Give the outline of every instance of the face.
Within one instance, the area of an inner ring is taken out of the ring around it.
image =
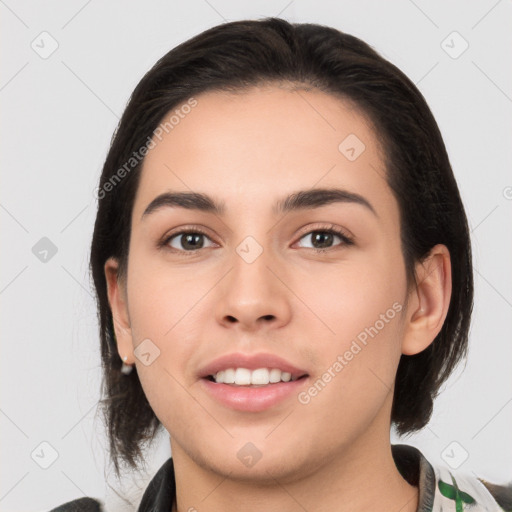
[[[406,339],[405,330],[407,288],[405,266],[401,250],[398,204],[384,178],[386,172],[375,135],[363,116],[349,104],[317,90],[298,91],[269,87],[233,93],[209,92],[196,97],[197,104],[155,142],[146,156],[132,214],[132,227],[126,280],[122,286],[125,309],[117,312],[116,327],[120,353],[135,362],[141,383],[153,410],[170,434],[173,454],[221,474],[263,480],[270,473],[283,481],[312,471],[356,447],[371,447],[389,437],[389,422],[395,374]],[[177,200],[175,193],[204,194],[209,201]]]

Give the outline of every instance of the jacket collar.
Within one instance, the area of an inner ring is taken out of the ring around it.
[[[176,492],[175,478],[173,461],[171,457],[162,465],[147,487],[144,493],[137,512],[171,512]]]

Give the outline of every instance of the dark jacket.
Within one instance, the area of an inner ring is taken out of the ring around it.
[[[446,468],[434,468],[417,448],[407,445],[392,445],[392,454],[398,469],[404,478],[411,484],[419,487],[419,504],[417,512],[447,512],[459,510],[466,510],[468,504],[470,512],[495,511],[503,511],[512,512],[512,484],[505,486],[493,484],[477,477],[459,474],[452,472]],[[161,467],[148,485],[144,493],[137,512],[171,512],[176,492],[173,461],[170,457]],[[105,512],[101,503],[91,498],[82,498],[63,504],[49,512]]]

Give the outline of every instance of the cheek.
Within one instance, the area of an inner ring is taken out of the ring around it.
[[[140,347],[147,346],[150,354],[155,353],[156,357],[151,356],[151,364],[145,365],[144,358],[136,359],[138,376],[145,394],[153,410],[159,419],[169,430],[176,431],[187,429],[190,434],[190,426],[187,419],[189,414],[200,415],[202,410],[195,411],[196,404],[187,390],[192,380],[191,372],[186,373],[189,363],[197,349],[197,343],[201,338],[199,328],[202,324],[200,317],[205,314],[201,298],[207,291],[208,287],[198,285],[198,278],[190,279],[185,272],[166,272],[155,265],[146,265],[140,260],[133,258],[129,276],[129,307],[133,341],[136,356]],[[187,415],[182,414],[187,411]]]
[[[149,338],[161,344],[171,335],[190,309],[195,295],[193,286],[187,286],[190,279],[185,271],[177,271],[171,272],[155,255],[150,253],[150,249],[145,249],[145,245],[149,245],[147,241],[142,240],[133,243],[130,249],[130,257],[128,271],[128,299],[131,327],[134,334],[134,346],[144,338]]]
[[[201,273],[192,266],[187,267],[183,265],[178,268],[170,270],[168,265],[160,263],[153,257],[149,257],[142,251],[134,251],[131,255],[128,277],[129,311],[133,342],[136,355],[145,342],[157,355],[152,363],[146,366],[137,360],[137,367],[141,382],[149,394],[156,394],[154,390],[165,388],[164,396],[168,394],[177,382],[187,386],[191,384],[195,377],[190,370],[190,363],[201,341],[205,338],[202,327],[207,317],[211,317],[211,302],[206,295],[219,278],[206,269]]]
[[[403,299],[406,293],[405,270],[397,263],[399,256],[389,254],[383,257],[362,258],[337,267],[332,266],[330,271],[317,273],[302,282],[300,293],[304,300],[317,317],[316,322],[320,327],[316,329],[318,365],[316,378],[320,379],[311,391],[312,395],[319,395],[318,406],[328,408],[330,404],[343,404],[355,414],[363,414],[370,401],[375,400],[374,406],[378,407],[392,387],[401,353]],[[311,332],[311,318],[309,313],[302,327],[305,332]]]
[[[335,331],[320,339],[317,351],[318,363],[310,386],[298,398],[304,413],[304,417],[321,418],[323,435],[334,438],[345,431],[347,442],[370,425],[383,406],[391,400],[395,377],[401,353],[402,320],[401,315],[403,308],[399,291],[385,287],[385,280],[377,282],[369,274],[353,283],[349,278],[343,282],[348,286],[344,289],[330,284],[330,300],[317,300],[316,304],[323,313],[323,320]],[[349,291],[348,283],[354,285]]]
[[[315,269],[295,282],[295,289],[308,307],[307,321],[312,325],[311,314],[316,318],[316,323],[320,325],[318,332],[322,332],[325,339],[330,339],[341,349],[359,336],[363,341],[366,333],[376,327],[379,332],[387,330],[382,328],[392,323],[396,324],[397,311],[402,309],[402,302],[405,292],[405,271],[389,258],[382,259],[374,258],[359,259],[328,267]]]

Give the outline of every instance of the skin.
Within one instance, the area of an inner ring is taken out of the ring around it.
[[[208,92],[196,97],[198,105],[146,155],[134,205],[127,277],[119,277],[117,261],[110,258],[104,266],[120,355],[136,366],[147,399],[170,435],[177,485],[177,510],[238,511],[240,502],[250,511],[352,511],[377,510],[416,511],[419,490],[402,479],[394,463],[390,446],[390,417],[395,377],[401,354],[416,354],[428,346],[439,332],[447,313],[451,292],[450,254],[445,246],[435,245],[426,261],[416,266],[417,284],[408,289],[401,247],[398,203],[387,184],[381,150],[370,124],[351,104],[317,90],[298,90],[274,85],[232,93]],[[217,357],[232,352],[278,354],[309,374],[304,391],[346,352],[357,335],[376,322],[396,302],[403,308],[308,404],[301,404],[295,396],[261,413],[231,411],[201,390],[197,374],[200,368]],[[356,203],[335,203],[277,216],[272,210],[275,202],[300,189],[339,187],[366,197],[377,214]],[[227,206],[223,216],[175,207],[164,207],[142,218],[143,211],[156,196],[168,190],[206,193]],[[175,237],[166,250],[156,248],[159,240],[195,224],[207,232],[194,256],[186,255],[182,237]],[[325,232],[325,225],[338,227],[353,235],[354,245],[346,245],[335,235],[324,253],[315,252],[314,231]],[[355,134],[367,147],[355,161],[349,161],[337,146],[350,134]],[[147,367],[134,355],[134,349],[147,337],[160,349],[160,355]],[[235,250],[248,235],[252,236],[264,250],[250,265]],[[263,456],[253,467],[245,467],[236,454],[247,442],[254,444]]]

